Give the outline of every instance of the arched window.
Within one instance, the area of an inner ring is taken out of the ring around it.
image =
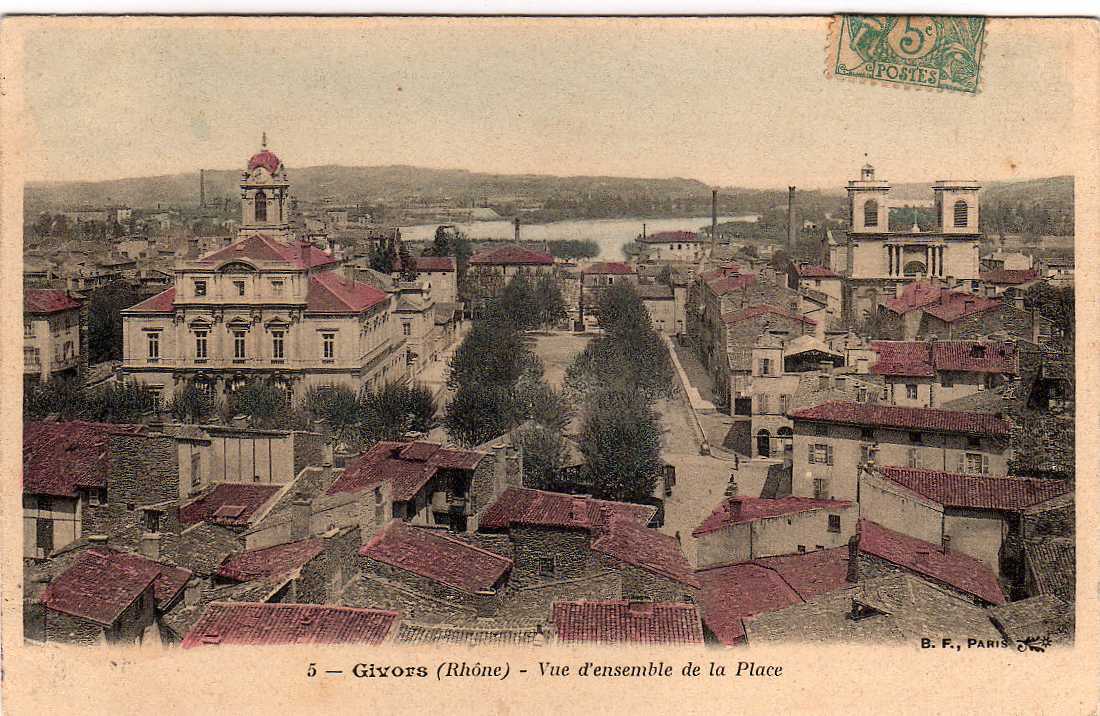
[[[254,200],[255,210],[255,218],[257,222],[267,222],[267,198],[264,192],[261,190],[256,192]]]
[[[878,224],[878,202],[873,199],[868,201],[864,205],[864,227],[876,227]]]
[[[963,200],[959,200],[954,205],[954,227],[961,228],[968,226],[968,206],[967,202]]]

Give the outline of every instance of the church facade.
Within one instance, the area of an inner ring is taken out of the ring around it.
[[[932,185],[935,226],[923,231],[917,226],[901,230],[890,230],[889,221],[891,203],[889,182],[875,178],[874,168],[869,164],[862,167],[860,179],[847,182],[849,225],[843,250],[831,252],[832,269],[844,276],[846,287],[845,306],[851,318],[857,321],[874,311],[882,300],[894,295],[898,287],[913,281],[931,278],[960,283],[978,282],[980,269],[979,184],[974,181],[937,181]]]
[[[347,277],[334,257],[306,242],[295,240],[289,225],[289,183],[281,160],[266,147],[251,157],[241,178],[242,222],[236,242],[195,259],[176,263],[174,287],[123,311],[123,364],[121,375],[152,387],[163,403],[189,381],[219,396],[255,377],[269,377],[298,398],[308,386],[342,384],[354,388],[373,387],[405,377],[404,341],[391,294]]]

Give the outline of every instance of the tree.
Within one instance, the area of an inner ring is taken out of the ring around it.
[[[1058,288],[1042,283],[1031,288],[1025,295],[1025,307],[1038,310],[1041,316],[1051,321],[1055,332],[1063,337],[1072,339],[1075,331],[1075,292],[1073,287]]]
[[[176,420],[186,423],[199,423],[207,421],[217,413],[218,409],[217,401],[211,392],[204,390],[192,382],[188,382],[176,390],[166,406],[166,411]]]
[[[397,255],[393,247],[387,242],[379,242],[373,249],[370,256],[370,268],[381,273],[389,274],[393,273],[397,260]]]
[[[290,396],[288,391],[277,385],[269,377],[249,380],[239,387],[229,392],[226,404],[227,410],[230,417],[241,415],[248,417],[255,428],[277,428],[289,415],[291,411]]]
[[[94,363],[122,359],[123,335],[123,325],[121,311],[138,303],[142,296],[134,289],[124,282],[115,282],[92,292],[88,302],[88,336],[89,362]]]
[[[534,300],[536,308],[537,327],[549,328],[559,324],[566,320],[568,316],[567,306],[562,293],[560,284],[552,275],[541,275],[534,286]]]
[[[449,365],[450,369],[448,384],[453,390],[464,384],[475,381],[511,386],[519,377],[523,369],[520,360],[526,351],[521,335],[508,325],[481,320],[475,323],[452,356]]]
[[[24,391],[24,418],[35,420],[54,415],[63,420],[81,420],[95,422],[122,423],[135,423],[154,411],[153,393],[148,387],[133,381],[117,382],[87,390],[72,379],[57,379],[44,384],[28,385]]]
[[[364,431],[371,442],[383,440],[401,440],[409,431],[426,432],[430,430],[436,409],[434,398],[427,387],[419,385],[408,385],[396,382],[388,382],[376,391],[364,393],[361,398]]]
[[[320,421],[328,433],[339,443],[354,450],[360,450],[368,447],[365,434],[363,405],[359,397],[353,389],[345,385],[330,385],[328,386],[309,386],[302,396],[301,407],[307,417],[312,421]]]
[[[461,385],[447,406],[444,421],[448,434],[457,442],[466,446],[474,446],[488,441],[507,432],[514,426],[515,404],[511,386],[491,383],[472,382]]]
[[[536,489],[552,490],[560,487],[559,474],[567,454],[564,439],[559,431],[543,425],[533,424],[518,429],[513,435],[514,444],[523,450],[524,486]]]
[[[543,380],[532,382],[518,382],[515,391],[516,411],[524,419],[529,419],[543,426],[560,432],[568,425],[573,416],[574,411],[571,403],[564,393],[556,390]]]
[[[401,279],[405,281],[412,281],[416,279],[417,273],[416,261],[414,257],[406,246],[402,244],[399,251],[400,264],[401,268]]]
[[[579,447],[586,460],[586,470],[597,498],[621,501],[641,501],[652,496],[657,476],[664,466],[660,458],[660,431],[657,416],[642,396],[613,390],[602,390],[591,396],[584,413]]]

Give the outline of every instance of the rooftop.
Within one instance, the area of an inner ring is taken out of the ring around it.
[[[429,272],[451,272],[456,271],[455,258],[450,256],[438,257],[440,256],[418,256],[414,259],[417,272],[431,271]]]
[[[731,497],[723,500],[701,525],[692,532],[692,536],[699,536],[717,531],[729,526],[821,509],[840,510],[849,508],[852,503],[846,501],[826,500],[789,496],[775,499],[769,499],[753,497]]]
[[[884,477],[912,491],[946,507],[1018,511],[1047,500],[1073,491],[1069,482],[1053,479],[1038,479],[1007,476],[1001,477],[968,475],[913,468],[884,466],[878,469]]]
[[[828,422],[862,426],[892,428],[919,431],[942,432],[994,437],[1008,437],[1011,425],[995,414],[892,406],[843,401],[830,401],[814,407],[791,412],[791,419],[821,422]]]
[[[265,548],[245,551],[230,556],[222,563],[217,572],[217,576],[240,582],[269,579],[297,571],[324,551],[324,540],[320,538],[311,538]]]
[[[44,315],[63,311],[80,309],[82,303],[70,297],[67,291],[62,289],[24,289],[23,293],[24,307],[24,312],[29,314]]]
[[[468,262],[473,265],[552,265],[554,260],[552,255],[515,246],[508,246],[475,254]]]
[[[227,261],[242,260],[285,264],[298,269],[306,268],[307,259],[310,268],[327,266],[337,262],[332,256],[306,242],[296,242],[292,244],[285,244],[263,234],[255,234],[238,240],[223,248],[214,251],[199,258],[196,263],[213,266]]]
[[[386,293],[368,284],[347,280],[337,273],[331,271],[310,275],[306,309],[307,313],[339,314],[344,313],[359,313],[386,300]]]
[[[1071,538],[1056,537],[1034,540],[1028,540],[1025,544],[1025,559],[1039,594],[1052,594],[1068,602],[1074,602],[1076,577],[1075,560],[1075,541]]]
[[[1018,373],[1019,356],[1014,343],[1010,341],[872,341],[871,346],[879,358],[872,368],[872,372],[879,375],[926,377],[934,377],[936,370],[963,372],[1008,374],[1014,375]]]
[[[51,582],[42,595],[41,602],[50,609],[92,621],[104,626],[111,626],[132,603],[152,584],[157,609],[165,609],[181,593],[191,576],[191,572],[135,555],[104,547],[87,549],[78,557],[72,566]]]
[[[179,519],[182,524],[194,524],[205,521],[226,526],[244,526],[249,524],[253,515],[278,493],[283,487],[279,485],[242,483],[222,483],[192,502],[180,508]]]
[[[623,562],[692,587],[698,587],[699,583],[676,538],[649,528],[628,517],[613,515],[606,530],[591,545],[592,550],[606,554]]]
[[[594,262],[583,269],[581,273],[588,274],[611,275],[628,275],[636,273],[633,267],[626,263],[622,262]]]
[[[80,489],[101,489],[106,487],[111,463],[109,440],[111,435],[144,433],[144,426],[85,422],[44,422],[30,421],[23,425],[23,494],[62,496],[76,496]]]
[[[614,601],[554,602],[551,616],[557,639],[562,642],[572,643],[576,642],[630,644],[703,644],[700,616],[693,604]]]
[[[827,267],[815,265],[802,265],[792,264],[793,270],[802,278],[839,278],[838,274]]]
[[[174,304],[176,292],[175,287],[171,287],[157,294],[126,309],[127,312],[170,313],[174,311]]]
[[[396,518],[359,550],[360,554],[382,563],[408,571],[436,582],[469,593],[492,591],[512,567],[512,560],[447,535],[440,531],[411,526]]]
[[[957,292],[946,292],[941,296],[940,300],[933,304],[924,308],[925,313],[946,322],[951,322],[993,309],[1003,307],[1004,303],[999,299],[985,298]]]
[[[385,642],[399,616],[397,612],[313,604],[216,602],[209,605],[201,617],[183,639],[181,646],[185,648],[208,645],[363,644],[379,645]]]
[[[721,315],[721,319],[723,323],[729,326],[761,316],[776,316],[808,326],[816,326],[816,321],[770,305],[755,305],[736,311],[731,311]]]
[[[347,464],[343,474],[327,489],[327,494],[363,491],[387,481],[392,482],[394,501],[406,501],[414,498],[419,491],[440,469],[474,470],[487,455],[478,451],[447,448],[435,443],[417,442],[408,443],[383,441]]]
[[[982,272],[979,275],[980,280],[987,283],[1002,285],[1021,285],[1039,279],[1039,272],[1033,269],[1002,269],[990,271]]]
[[[704,282],[716,296],[722,296],[748,287],[756,284],[757,276],[752,273],[745,274],[734,274]]]
[[[460,627],[445,625],[410,624],[403,621],[399,626],[394,642],[402,644],[446,644],[468,646],[525,645],[535,645],[546,638],[536,627],[518,628]]]
[[[590,497],[580,497],[566,494],[523,488],[509,487],[483,512],[479,520],[479,530],[504,530],[514,524],[547,527],[599,530],[603,530],[613,516],[621,516],[633,520],[641,525],[647,525],[657,509],[646,505],[598,500]]]

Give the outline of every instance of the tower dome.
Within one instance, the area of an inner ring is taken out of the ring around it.
[[[274,153],[267,149],[266,144],[266,132],[264,132],[262,138],[262,146],[261,151],[253,155],[248,161],[247,170],[250,172],[259,167],[263,167],[267,169],[269,173],[273,175],[277,173],[282,164],[281,160]]]

